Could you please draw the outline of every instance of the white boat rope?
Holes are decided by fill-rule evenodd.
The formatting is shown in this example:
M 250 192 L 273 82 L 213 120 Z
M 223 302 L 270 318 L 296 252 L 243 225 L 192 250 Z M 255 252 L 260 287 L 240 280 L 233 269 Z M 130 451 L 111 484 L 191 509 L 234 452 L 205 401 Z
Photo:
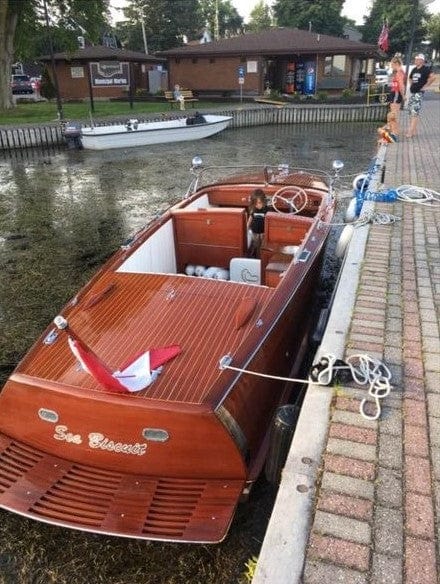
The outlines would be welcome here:
M 359 218 L 353 222 L 354 227 L 359 227 L 365 225 L 369 223 L 381 225 L 389 225 L 401 220 L 401 217 L 389 213 L 385 213 L 370 211 L 366 211 L 368 212 L 363 212 Z
M 373 398 L 375 406 L 375 413 L 369 414 L 366 410 L 367 404 L 372 402 L 365 398 L 361 400 L 360 407 L 360 413 L 366 420 L 378 420 L 381 414 L 381 402 L 390 392 L 392 387 L 390 383 L 391 373 L 387 366 L 382 362 L 365 354 L 354 354 L 343 361 L 332 355 L 323 356 L 319 362 L 312 367 L 310 376 L 306 379 L 278 376 L 262 373 L 229 365 L 232 359 L 230 355 L 226 355 L 220 359 L 219 366 L 221 370 L 227 369 L 241 373 L 274 380 L 306 384 L 312 383 L 322 386 L 327 386 L 340 379 L 348 379 L 347 373 L 350 373 L 353 381 L 360 385 L 369 385 L 368 395 Z
M 395 189 L 397 193 L 397 200 L 399 200 L 408 203 L 413 203 L 423 205 L 435 206 L 440 205 L 440 193 L 431 189 L 410 185 L 401 185 Z
M 319 363 L 314 367 L 319 370 L 312 376 L 316 378 L 319 385 L 328 385 L 335 378 L 335 373 L 345 371 L 349 371 L 354 381 L 360 385 L 365 385 L 369 384 L 369 394 L 374 400 L 376 410 L 374 414 L 368 414 L 365 408 L 369 402 L 366 397 L 361 401 L 360 408 L 360 412 L 363 417 L 368 420 L 377 420 L 381 414 L 381 405 L 380 401 L 390 393 L 392 387 L 390 383 L 391 377 L 391 373 L 387 366 L 382 362 L 365 354 L 354 354 L 347 358 L 345 362 L 338 359 L 333 355 L 329 355 L 322 358 Z

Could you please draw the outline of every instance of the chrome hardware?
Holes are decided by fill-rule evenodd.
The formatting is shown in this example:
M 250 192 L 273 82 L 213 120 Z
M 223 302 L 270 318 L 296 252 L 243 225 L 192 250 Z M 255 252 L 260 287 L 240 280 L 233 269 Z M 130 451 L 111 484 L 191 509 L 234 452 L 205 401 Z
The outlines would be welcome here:
M 58 332 L 55 330 L 57 329 L 52 329 L 46 336 L 43 341 L 43 344 L 50 346 L 51 345 L 56 341 L 58 337 Z
M 38 416 L 43 420 L 49 422 L 54 423 L 58 422 L 59 418 L 58 414 L 55 411 L 44 408 L 40 408 L 38 411 Z

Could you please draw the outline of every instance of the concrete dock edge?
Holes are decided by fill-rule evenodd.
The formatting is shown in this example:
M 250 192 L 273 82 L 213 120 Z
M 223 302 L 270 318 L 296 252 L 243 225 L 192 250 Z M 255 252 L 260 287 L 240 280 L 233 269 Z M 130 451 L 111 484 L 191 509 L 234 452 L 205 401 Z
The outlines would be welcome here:
M 325 448 L 329 423 L 329 417 L 334 388 L 309 384 L 284 469 L 277 497 L 260 554 L 252 584 L 300 584 L 313 514 L 317 481 L 319 476 L 322 453 Z M 315 363 L 324 355 L 333 355 L 338 358 L 344 357 L 347 334 L 350 326 L 369 229 L 368 224 L 357 228 L 347 250 L 342 267 L 330 315 L 322 341 L 314 360 Z M 379 146 L 376 163 L 371 182 L 371 191 L 377 189 L 386 154 L 386 146 Z M 362 215 L 371 211 L 374 205 L 370 202 L 365 202 L 362 209 Z

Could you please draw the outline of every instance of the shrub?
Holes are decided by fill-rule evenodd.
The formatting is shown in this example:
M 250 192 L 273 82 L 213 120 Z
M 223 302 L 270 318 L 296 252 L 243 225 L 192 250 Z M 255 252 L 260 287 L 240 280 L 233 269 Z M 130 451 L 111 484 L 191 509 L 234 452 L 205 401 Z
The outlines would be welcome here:
M 281 93 L 278 90 L 272 89 L 270 92 L 269 98 L 273 100 L 283 100 Z
M 319 91 L 318 91 L 316 95 L 317 99 L 321 101 L 326 101 L 328 98 L 328 93 L 325 91 L 321 91 L 323 90 Z
M 48 69 L 46 66 L 42 74 L 40 92 L 41 96 L 49 100 L 55 99 L 56 95 L 56 90 Z
M 355 95 L 355 91 L 349 88 L 347 88 L 342 91 L 342 98 L 346 99 L 351 98 Z

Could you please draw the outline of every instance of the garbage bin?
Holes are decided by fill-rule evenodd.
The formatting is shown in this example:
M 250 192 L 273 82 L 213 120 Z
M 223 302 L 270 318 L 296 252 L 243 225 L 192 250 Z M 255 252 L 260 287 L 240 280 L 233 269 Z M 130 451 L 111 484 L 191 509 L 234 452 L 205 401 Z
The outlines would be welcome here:
M 278 407 L 271 430 L 270 442 L 265 465 L 265 475 L 267 480 L 273 484 L 278 484 L 281 477 L 281 473 L 285 463 L 298 418 L 300 409 L 298 405 L 291 404 Z

